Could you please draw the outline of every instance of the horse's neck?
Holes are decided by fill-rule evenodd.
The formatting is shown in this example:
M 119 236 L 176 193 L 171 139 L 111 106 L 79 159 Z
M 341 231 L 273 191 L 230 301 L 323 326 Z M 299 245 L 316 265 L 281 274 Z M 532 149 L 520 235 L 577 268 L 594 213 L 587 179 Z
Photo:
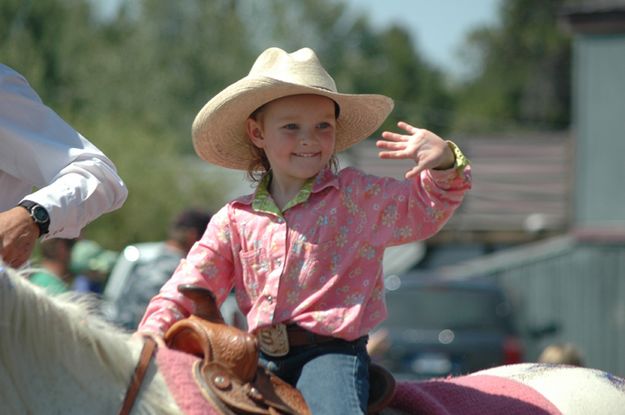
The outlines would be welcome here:
M 73 414 L 118 412 L 133 371 L 141 346 L 140 342 L 130 341 L 129 336 L 88 315 L 87 309 L 83 306 L 52 299 L 18 278 L 0 276 L 0 400 L 3 413 L 54 413 Z M 136 405 L 136 413 L 149 413 L 150 389 L 154 389 L 158 399 L 167 400 L 168 392 L 163 380 L 156 372 L 156 366 L 152 365 L 148 378 L 146 399 L 140 399 Z
M 119 397 L 114 388 L 115 384 L 107 381 L 105 373 L 92 364 L 83 365 L 85 373 L 75 377 L 73 372 L 61 363 L 53 363 L 52 356 L 48 364 L 34 361 L 31 363 L 18 359 L 8 368 L 2 368 L 0 392 L 2 404 L 13 408 L 6 413 L 86 413 L 87 408 L 95 408 L 94 413 L 104 412 L 115 413 L 119 406 Z M 102 378 L 97 378 L 98 374 L 103 374 Z

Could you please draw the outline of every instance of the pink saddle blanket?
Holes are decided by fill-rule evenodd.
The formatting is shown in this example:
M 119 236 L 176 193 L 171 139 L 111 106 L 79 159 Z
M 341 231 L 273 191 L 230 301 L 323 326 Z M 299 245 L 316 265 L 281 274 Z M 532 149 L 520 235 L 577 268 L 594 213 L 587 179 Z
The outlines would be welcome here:
M 492 414 L 521 415 L 561 415 L 560 411 L 548 400 L 536 390 L 517 381 L 500 377 L 488 375 L 472 375 L 453 378 L 410 382 L 398 382 L 395 395 L 390 405 L 393 408 L 411 414 L 444 415 L 487 415 Z
M 539 392 L 517 381 L 491 375 L 472 375 L 453 378 L 411 382 L 403 381 L 397 382 L 397 388 L 390 407 L 404 412 L 408 414 L 443 415 L 562 415 L 560 411 Z M 209 404 L 198 388 L 192 375 L 191 366 L 198 358 L 192 355 L 168 349 L 160 350 L 157 355 L 157 364 L 182 412 L 187 415 L 215 415 L 219 412 Z

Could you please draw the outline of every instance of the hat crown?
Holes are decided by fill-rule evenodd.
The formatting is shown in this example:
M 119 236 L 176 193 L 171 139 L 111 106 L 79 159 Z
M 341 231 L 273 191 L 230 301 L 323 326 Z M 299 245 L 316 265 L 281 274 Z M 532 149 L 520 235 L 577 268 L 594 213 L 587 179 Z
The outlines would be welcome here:
M 324 96 L 334 101 L 340 109 L 340 116 L 336 121 L 335 144 L 335 151 L 339 152 L 364 139 L 374 132 L 383 122 L 393 108 L 393 100 L 383 95 L 338 93 L 334 80 L 323 67 L 314 51 L 309 48 L 302 48 L 290 54 L 279 48 L 272 47 L 261 53 L 253 65 L 248 75 L 227 87 L 205 104 L 194 120 L 192 128 L 193 144 L 198 155 L 208 162 L 229 168 L 244 170 L 256 167 L 256 154 L 251 151 L 252 145 L 246 130 L 247 120 L 253 112 L 267 103 L 287 96 L 309 94 Z
M 266 77 L 289 83 L 328 90 L 328 91 L 337 92 L 335 81 L 333 79 L 322 66 L 317 56 L 313 50 L 309 48 L 302 48 L 290 54 L 279 48 L 274 47 L 266 50 L 257 58 L 249 73 L 248 77 Z

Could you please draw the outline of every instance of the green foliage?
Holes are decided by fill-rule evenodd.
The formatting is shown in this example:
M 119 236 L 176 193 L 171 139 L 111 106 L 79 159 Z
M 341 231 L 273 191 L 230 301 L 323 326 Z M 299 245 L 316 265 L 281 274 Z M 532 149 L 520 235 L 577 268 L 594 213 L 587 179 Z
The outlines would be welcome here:
M 454 122 L 454 131 L 500 131 L 504 129 L 559 129 L 566 128 L 570 121 L 571 58 L 570 53 L 570 37 L 558 26 L 558 14 L 565 0 L 509 0 L 502 3 L 500 14 L 501 24 L 496 27 L 477 29 L 469 35 L 465 49 L 467 59 L 472 60 L 476 69 L 474 77 L 464 84 L 458 91 L 456 116 Z
M 51 1 L 37 1 L 11 0 L 0 3 L 0 54 L 2 61 L 19 69 L 39 93 L 47 98 L 47 102 L 56 108 L 65 107 L 72 110 L 78 107 L 84 98 L 80 94 L 81 90 L 74 86 L 83 84 L 81 77 L 88 73 L 88 59 L 84 60 L 80 57 L 88 57 L 90 49 L 96 41 L 89 26 L 89 7 L 81 0 Z
M 123 89 L 108 98 L 110 107 L 137 115 L 148 124 L 160 128 L 169 128 L 188 134 L 193 117 L 206 101 L 226 85 L 242 74 L 240 61 L 249 62 L 254 55 L 247 46 L 247 34 L 230 1 L 181 0 L 174 2 L 159 0 L 144 0 L 139 11 L 132 14 L 131 7 L 137 3 L 131 0 L 124 3 L 126 12 L 107 25 L 111 43 L 111 55 L 117 57 L 117 64 L 108 68 L 106 76 L 114 78 Z M 188 152 L 192 152 L 190 139 L 185 141 L 181 148 Z

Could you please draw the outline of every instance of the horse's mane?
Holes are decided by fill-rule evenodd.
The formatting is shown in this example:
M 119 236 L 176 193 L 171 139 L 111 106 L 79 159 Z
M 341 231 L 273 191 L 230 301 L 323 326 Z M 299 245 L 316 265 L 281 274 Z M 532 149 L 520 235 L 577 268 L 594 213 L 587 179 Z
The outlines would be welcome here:
M 141 348 L 141 342 L 130 338 L 130 334 L 106 322 L 96 314 L 97 304 L 95 297 L 73 294 L 51 296 L 42 289 L 33 285 L 20 273 L 3 265 L 0 260 L 0 369 L 5 375 L 0 374 L 0 402 L 5 402 L 5 393 L 12 391 L 25 401 L 24 391 L 40 388 L 46 390 L 52 381 L 63 373 L 76 384 L 76 394 L 86 394 L 85 400 L 90 393 L 100 398 L 104 397 L 108 386 L 113 399 L 121 403 L 126 387 L 129 382 Z M 166 399 L 167 390 L 162 381 L 153 373 L 156 383 L 162 382 L 162 388 L 150 388 L 150 393 L 145 394 L 143 402 L 137 405 L 138 413 L 148 413 L 150 405 L 163 413 L 168 413 L 162 406 Z

